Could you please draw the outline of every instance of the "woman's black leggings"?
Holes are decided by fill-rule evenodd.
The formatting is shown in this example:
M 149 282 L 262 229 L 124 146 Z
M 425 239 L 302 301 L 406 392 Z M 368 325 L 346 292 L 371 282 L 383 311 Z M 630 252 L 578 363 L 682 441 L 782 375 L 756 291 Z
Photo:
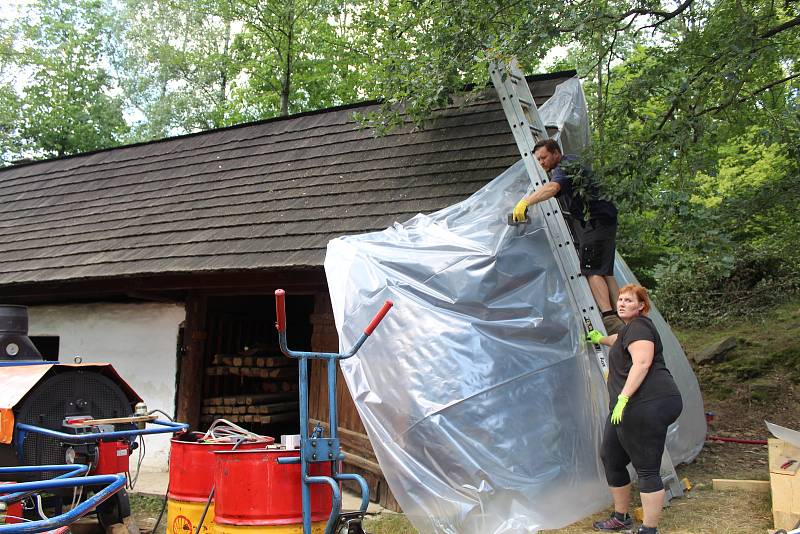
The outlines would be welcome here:
M 660 473 L 660 467 L 668 426 L 676 420 L 682 411 L 682 401 L 679 394 L 630 404 L 624 409 L 622 421 L 619 425 L 611 425 L 610 416 L 606 421 L 601 448 L 601 457 L 605 470 L 607 482 L 612 487 L 623 487 L 630 483 L 630 477 L 627 468 L 628 463 L 632 463 L 638 476 L 640 493 L 650 493 L 659 491 L 664 488 Z

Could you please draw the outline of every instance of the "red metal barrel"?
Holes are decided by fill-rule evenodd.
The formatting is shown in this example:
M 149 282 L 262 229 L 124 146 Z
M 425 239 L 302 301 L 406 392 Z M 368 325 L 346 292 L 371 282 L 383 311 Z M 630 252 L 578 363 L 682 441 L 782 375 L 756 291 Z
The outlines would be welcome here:
M 298 457 L 300 452 L 280 449 L 265 450 L 253 450 L 217 452 L 214 472 L 215 496 L 215 522 L 220 525 L 258 526 L 273 525 L 284 525 L 302 523 L 300 464 L 278 464 L 277 459 L 281 457 Z M 313 484 L 311 488 L 311 520 L 315 522 L 327 520 L 332 506 L 332 492 L 328 485 Z M 330 463 L 310 463 L 310 475 L 331 475 Z
M 214 453 L 218 451 L 230 451 L 234 448 L 234 443 L 216 443 L 181 441 L 174 437 L 171 441 L 171 448 L 169 464 L 169 484 L 168 499 L 190 502 L 206 502 L 211 491 L 214 482 L 213 477 Z M 274 438 L 269 437 L 266 441 L 251 443 L 243 443 L 238 446 L 237 450 L 263 449 L 266 445 L 274 443 Z M 202 437 L 202 433 L 194 433 L 198 438 Z

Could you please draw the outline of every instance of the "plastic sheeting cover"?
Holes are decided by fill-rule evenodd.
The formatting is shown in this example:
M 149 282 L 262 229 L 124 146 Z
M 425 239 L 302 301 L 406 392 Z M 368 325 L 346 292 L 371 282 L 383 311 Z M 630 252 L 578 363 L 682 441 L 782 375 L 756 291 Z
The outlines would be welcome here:
M 384 474 L 400 506 L 419 531 L 467 534 L 530 532 L 562 526 L 611 504 L 597 452 L 607 400 L 604 381 L 585 345 L 580 318 L 571 307 L 541 219 L 525 227 L 508 227 L 501 216 L 524 194 L 530 183 L 521 162 L 465 201 L 429 216 L 421 215 L 381 232 L 337 239 L 329 242 L 325 265 L 340 342 L 347 349 L 387 298 L 396 304 L 354 358 L 342 362 L 341 367 Z
M 589 143 L 589 134 L 588 113 L 585 98 L 580 82 L 576 77 L 565 81 L 557 86 L 553 95 L 539 108 L 539 113 L 546 126 L 552 126 L 558 129 L 553 138 L 560 142 L 564 153 L 573 154 L 580 154 Z
M 611 504 L 598 454 L 601 432 L 608 405 L 606 388 L 595 359 L 584 342 L 580 315 L 571 305 L 538 211 L 528 226 L 508 227 L 504 217 L 531 185 L 521 161 L 465 201 L 428 216 L 421 215 L 381 232 L 335 239 L 329 243 L 325 266 L 341 348 L 348 350 L 386 298 L 396 304 L 355 357 L 342 362 L 343 373 L 387 481 L 404 512 L 420 532 L 475 534 L 531 533 L 567 525 Z M 665 357 L 684 398 L 684 413 L 668 434 L 668 448 L 676 462 L 692 459 L 702 446 L 706 430 L 702 402 L 696 380 L 679 345 L 656 310 L 652 314 L 665 346 Z M 578 80 L 563 83 L 541 110 L 545 123 L 569 134 L 560 141 L 578 152 L 588 138 L 585 104 Z M 616 273 L 622 283 L 635 279 L 618 256 Z

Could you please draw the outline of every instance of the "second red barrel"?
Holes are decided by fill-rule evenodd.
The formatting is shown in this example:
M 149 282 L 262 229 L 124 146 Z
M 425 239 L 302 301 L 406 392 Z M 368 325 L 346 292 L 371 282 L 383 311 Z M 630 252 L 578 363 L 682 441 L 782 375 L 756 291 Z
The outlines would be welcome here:
M 269 526 L 302 524 L 300 464 L 278 464 L 278 457 L 298 457 L 300 452 L 281 449 L 260 450 L 226 451 L 215 452 L 215 470 L 214 474 L 217 533 L 227 529 L 223 525 L 270 527 Z M 311 489 L 311 519 L 314 523 L 327 521 L 332 505 L 332 492 L 327 484 L 312 484 Z M 331 475 L 330 463 L 315 463 L 310 465 L 310 475 Z

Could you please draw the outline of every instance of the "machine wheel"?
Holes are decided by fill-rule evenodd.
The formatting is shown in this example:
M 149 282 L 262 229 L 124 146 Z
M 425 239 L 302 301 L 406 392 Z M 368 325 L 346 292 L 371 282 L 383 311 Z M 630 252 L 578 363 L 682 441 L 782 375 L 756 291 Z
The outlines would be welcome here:
M 122 488 L 120 491 L 99 505 L 96 510 L 98 520 L 101 526 L 105 529 L 114 524 L 123 523 L 124 519 L 131 515 L 130 501 L 127 492 Z

